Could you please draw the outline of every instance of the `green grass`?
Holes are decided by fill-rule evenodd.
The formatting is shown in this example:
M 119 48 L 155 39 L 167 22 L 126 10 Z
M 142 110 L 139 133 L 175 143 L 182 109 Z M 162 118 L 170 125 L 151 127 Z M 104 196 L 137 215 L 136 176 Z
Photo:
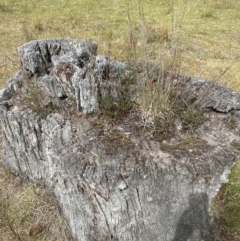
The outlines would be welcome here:
M 240 181 L 239 177 L 240 169 L 240 163 L 238 163 L 232 170 L 229 176 L 229 182 L 221 187 L 220 191 L 213 201 L 213 211 L 215 219 L 217 225 L 216 230 L 216 241 L 227 241 L 229 240 L 236 241 L 240 240 Z
M 239 69 L 240 55 L 239 51 L 240 41 L 239 35 L 240 29 L 238 22 L 240 18 L 240 2 L 236 0 L 198 0 L 194 1 L 186 0 L 161 0 L 157 2 L 152 0 L 141 1 L 143 8 L 148 38 L 148 59 L 156 62 L 163 63 L 171 68 L 173 56 L 177 57 L 177 63 L 178 71 L 185 75 L 201 76 L 210 80 L 218 80 L 240 90 L 239 78 Z M 141 31 L 139 12 L 139 0 L 112 0 L 94 1 L 54 0 L 50 1 L 46 0 L 0 0 L 0 12 L 1 16 L 0 33 L 0 73 L 1 87 L 5 82 L 19 67 L 16 51 L 17 47 L 26 42 L 35 39 L 62 37 L 89 39 L 96 40 L 99 44 L 99 52 L 120 60 L 131 60 L 130 49 L 133 40 L 138 60 L 142 58 Z M 222 73 L 230 66 L 229 70 L 224 74 Z

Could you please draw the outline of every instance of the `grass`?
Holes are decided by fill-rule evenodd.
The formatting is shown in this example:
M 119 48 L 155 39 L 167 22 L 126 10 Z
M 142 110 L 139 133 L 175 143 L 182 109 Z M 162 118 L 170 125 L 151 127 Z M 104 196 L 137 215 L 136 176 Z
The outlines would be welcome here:
M 136 45 L 136 58 L 141 58 L 142 54 L 141 39 L 141 25 L 139 21 L 139 0 L 119 0 L 89 1 L 85 0 L 79 1 L 55 0 L 51 1 L 41 0 L 41 4 L 36 0 L 0 0 L 0 12 L 2 21 L 0 27 L 0 85 L 3 86 L 7 79 L 19 69 L 18 58 L 16 52 L 17 47 L 26 42 L 35 39 L 62 37 L 92 39 L 99 42 L 99 53 L 103 53 L 119 60 L 129 59 L 129 46 Z M 239 65 L 240 55 L 238 50 L 240 42 L 239 35 L 240 27 L 237 23 L 240 18 L 240 2 L 236 0 L 229 1 L 219 0 L 202 0 L 192 1 L 186 0 L 158 1 L 157 5 L 155 1 L 147 0 L 142 2 L 148 38 L 148 58 L 157 62 L 165 61 L 165 67 L 171 63 L 172 55 L 178 53 L 178 68 L 181 74 L 188 75 L 201 76 L 207 79 L 220 81 L 239 90 Z M 222 76 L 228 66 L 232 67 Z M 129 26 L 128 14 L 131 19 Z
M 151 0 L 111 0 L 93 1 L 83 0 L 79 1 L 71 0 L 0 0 L 0 87 L 4 86 L 6 82 L 20 68 L 16 50 L 19 46 L 34 39 L 57 38 L 62 37 L 94 40 L 99 43 L 99 53 L 108 55 L 113 59 L 128 61 L 133 64 L 136 60 L 149 60 L 161 65 L 167 70 L 177 72 L 183 75 L 198 76 L 214 81 L 219 81 L 235 89 L 240 91 L 240 50 L 240 27 L 238 23 L 240 19 L 240 0 L 161 0 L 157 1 Z M 25 228 L 31 220 L 37 220 L 33 211 L 41 207 L 41 203 L 37 206 L 34 192 L 38 187 L 29 185 L 16 192 L 13 187 L 10 195 L 13 200 L 7 201 L 1 195 L 0 202 L 0 213 L 10 221 L 5 224 L 0 217 L 0 233 L 4 235 L 5 240 L 19 240 L 18 236 L 24 235 L 28 232 Z M 164 117 L 159 116 L 159 109 L 166 111 L 172 107 L 172 102 L 169 102 L 170 90 L 165 93 L 161 92 L 162 87 L 160 82 L 153 87 L 150 80 L 147 85 L 141 86 L 137 97 L 147 117 L 149 111 L 156 112 L 151 121 L 156 123 L 159 128 L 172 128 L 173 123 L 164 122 Z M 225 185 L 219 195 L 223 197 L 222 207 L 226 218 L 221 222 L 226 229 L 232 230 L 233 223 L 238 223 L 238 221 L 228 222 L 228 212 L 231 216 L 240 207 L 229 203 L 229 199 L 237 196 L 240 190 L 234 187 L 236 192 L 229 191 L 232 186 L 232 181 Z M 182 120 L 190 125 L 196 125 L 199 121 L 199 113 L 194 111 L 186 102 Z M 108 106 L 105 110 L 111 117 L 122 113 L 122 106 Z M 6 187 L 12 183 L 10 174 L 0 178 L 0 185 Z M 240 173 L 240 168 L 235 168 L 230 178 L 237 178 L 233 183 L 238 183 L 238 177 Z M 42 240 L 46 233 L 42 232 L 39 239 L 30 239 L 29 237 L 23 240 Z M 19 197 L 23 202 L 17 202 Z M 50 209 L 47 215 L 52 214 Z M 7 209 L 8 213 L 2 212 Z
M 229 182 L 221 187 L 220 191 L 214 199 L 212 208 L 214 213 L 215 221 L 217 225 L 215 232 L 216 232 L 216 241 L 226 241 L 230 240 L 235 241 L 240 240 L 240 211 L 239 213 L 240 207 L 240 182 L 239 178 L 240 168 L 240 163 L 238 163 L 232 170 L 229 176 Z
M 22 180 L 18 177 L 11 173 L 1 169 L 0 176 L 0 228 L 1 240 L 6 241 L 47 241 L 73 241 L 68 227 L 65 220 L 64 220 L 59 211 L 58 206 L 52 194 L 48 189 L 35 185 L 34 185 Z
M 139 105 L 141 109 L 141 115 L 144 123 L 149 126 L 153 125 L 156 131 L 170 135 L 174 133 L 176 129 L 176 122 L 181 123 L 181 129 L 185 130 L 191 128 L 195 127 L 202 123 L 203 119 L 202 111 L 195 107 L 194 107 L 192 103 L 188 103 L 177 96 L 176 96 L 175 92 L 171 87 L 171 85 L 165 87 L 162 78 L 158 78 L 154 83 L 151 79 L 147 81 L 147 84 L 144 82 L 138 89 L 136 101 Z

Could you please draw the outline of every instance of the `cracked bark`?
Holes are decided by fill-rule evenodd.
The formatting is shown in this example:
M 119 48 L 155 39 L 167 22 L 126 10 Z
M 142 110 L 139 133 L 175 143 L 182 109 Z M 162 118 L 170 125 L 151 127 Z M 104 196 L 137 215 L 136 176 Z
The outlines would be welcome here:
M 200 126 L 192 133 L 174 138 L 167 144 L 150 138 L 146 134 L 133 131 L 134 123 L 130 120 L 128 125 L 120 124 L 113 126 L 100 122 L 94 115 L 85 118 L 83 113 L 88 113 L 98 108 L 96 95 L 104 96 L 107 91 L 114 93 L 127 70 L 126 64 L 110 60 L 102 56 L 94 57 L 91 53 L 92 45 L 81 40 L 58 40 L 33 41 L 18 49 L 23 70 L 9 80 L 5 89 L 0 91 L 0 114 L 3 136 L 3 159 L 5 166 L 20 175 L 52 188 L 75 237 L 80 241 L 110 240 L 129 241 L 142 241 L 199 240 L 211 240 L 208 208 L 231 168 L 239 157 L 240 151 L 232 142 L 240 140 L 240 117 L 239 113 L 240 103 L 240 94 L 217 83 L 212 84 L 202 79 L 181 77 L 180 81 L 175 83 L 175 88 L 187 99 L 196 99 L 196 104 L 203 108 L 214 108 L 219 112 L 209 111 L 207 122 Z M 24 104 L 21 98 L 24 93 L 25 83 L 24 72 L 28 72 L 27 76 L 39 74 L 34 80 L 45 90 L 46 98 L 53 103 L 67 103 L 65 108 L 57 108 L 46 116 L 34 112 Z M 74 71 L 68 83 L 59 80 L 55 75 L 60 63 L 70 63 Z M 187 150 L 181 149 L 181 142 L 189 138 L 198 142 Z M 233 129 L 228 121 L 233 115 L 236 120 L 236 125 Z M 108 84 L 107 75 L 115 76 Z M 117 136 L 123 138 L 126 142 L 116 140 Z M 74 110 L 70 116 L 65 109 Z M 96 84 L 92 89 L 89 80 Z M 46 71 L 51 64 L 52 71 Z M 131 133 L 126 138 L 125 133 Z M 72 97 L 75 102 L 70 102 Z M 38 49 L 39 55 L 35 54 Z

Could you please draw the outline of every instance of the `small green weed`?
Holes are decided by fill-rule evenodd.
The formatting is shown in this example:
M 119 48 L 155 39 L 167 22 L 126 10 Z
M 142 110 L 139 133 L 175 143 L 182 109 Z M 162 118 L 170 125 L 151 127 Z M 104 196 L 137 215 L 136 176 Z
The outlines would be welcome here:
M 98 100 L 99 104 L 99 108 L 100 110 L 104 115 L 105 116 L 110 118 L 117 119 L 124 117 L 133 107 L 133 103 L 129 97 L 128 97 L 127 93 L 123 92 L 122 92 L 121 96 L 117 99 L 116 99 L 112 96 L 109 94 L 107 95 L 103 98 L 99 98 Z
M 104 96 L 100 93 L 99 92 L 98 99 L 99 109 L 105 117 L 116 119 L 120 119 L 127 115 L 129 112 L 134 106 L 133 96 L 135 91 L 133 89 L 137 88 L 136 87 L 136 82 L 137 76 L 135 70 L 132 70 L 128 75 L 120 80 L 119 85 L 116 90 L 112 91 L 113 92 L 112 94 L 110 89 L 108 92 L 104 94 Z M 111 76 L 109 82 L 110 85 L 111 80 Z M 115 92 L 118 92 L 116 96 Z
M 182 115 L 180 115 L 183 122 L 186 126 L 191 126 L 191 127 L 199 125 L 202 121 L 203 119 L 203 115 L 202 111 L 191 104 L 186 104 L 185 102 L 185 108 L 182 113 Z

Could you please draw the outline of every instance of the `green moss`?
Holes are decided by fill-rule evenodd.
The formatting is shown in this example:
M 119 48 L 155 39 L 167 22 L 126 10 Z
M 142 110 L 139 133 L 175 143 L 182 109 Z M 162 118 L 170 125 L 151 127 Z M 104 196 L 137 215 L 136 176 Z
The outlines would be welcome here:
M 237 126 L 237 119 L 233 117 L 230 119 L 230 125 L 232 129 L 235 129 Z
M 239 150 L 240 150 L 240 141 L 234 140 L 231 144 L 236 148 Z
M 187 152 L 192 149 L 203 147 L 207 145 L 207 143 L 206 141 L 201 139 L 202 138 L 197 138 L 191 137 L 193 138 L 188 138 L 180 142 L 175 144 L 163 143 L 161 148 L 165 151 L 176 151 Z
M 169 140 L 171 135 L 164 133 L 156 131 L 153 133 L 153 138 L 155 141 L 162 142 L 164 140 Z
M 96 122 L 91 122 L 91 125 L 93 129 L 101 130 L 104 129 L 104 125 L 102 123 L 95 121 Z
M 118 130 L 113 130 L 106 134 L 108 135 L 104 135 L 102 141 L 101 141 L 105 150 L 105 153 L 108 154 L 113 155 L 111 154 L 116 154 L 116 151 L 125 151 L 127 152 L 132 151 L 135 146 L 135 144 L 129 138 L 125 137 L 122 133 L 117 131 Z

